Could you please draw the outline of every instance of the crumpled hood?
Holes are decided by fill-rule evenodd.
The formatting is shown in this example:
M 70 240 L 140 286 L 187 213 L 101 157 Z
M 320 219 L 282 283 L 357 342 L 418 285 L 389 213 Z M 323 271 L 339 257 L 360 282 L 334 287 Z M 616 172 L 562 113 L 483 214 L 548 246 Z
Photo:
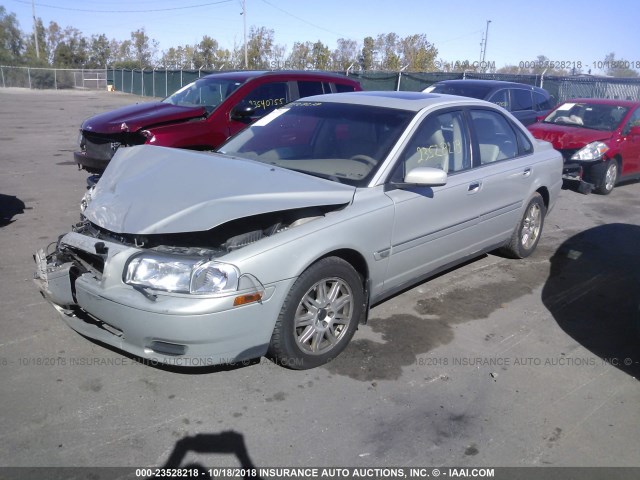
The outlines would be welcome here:
M 205 231 L 232 220 L 262 213 L 308 207 L 345 204 L 351 202 L 355 191 L 353 187 L 254 161 L 179 149 L 144 145 L 118 149 L 96 186 L 91 201 L 84 214 L 91 222 L 111 232 L 123 234 L 160 234 Z
M 579 149 L 592 142 L 597 141 L 605 141 L 611 138 L 613 132 L 576 127 L 543 123 L 537 123 L 527 127 L 535 138 L 547 141 L 552 143 L 555 149 Z
M 112 133 L 120 133 L 122 123 L 126 123 L 129 132 L 134 132 L 143 128 L 148 128 L 153 125 L 172 122 L 184 121 L 193 118 L 205 117 L 206 111 L 204 107 L 193 107 L 179 106 L 158 102 L 147 102 L 123 107 L 91 117 L 83 122 L 81 128 L 88 131 L 107 134 Z

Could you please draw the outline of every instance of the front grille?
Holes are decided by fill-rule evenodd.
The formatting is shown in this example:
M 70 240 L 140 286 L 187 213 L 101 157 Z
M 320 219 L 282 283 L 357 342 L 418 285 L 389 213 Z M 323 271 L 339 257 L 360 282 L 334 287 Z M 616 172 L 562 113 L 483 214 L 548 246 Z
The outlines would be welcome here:
M 106 160 L 110 160 L 121 143 L 118 139 L 114 138 L 100 136 L 83 132 L 82 146 L 87 155 L 91 158 Z
M 82 266 L 93 273 L 97 273 L 101 276 L 104 270 L 104 264 L 105 262 L 103 257 L 97 254 L 90 253 L 80 249 L 68 246 L 64 249 L 67 250 L 75 260 L 79 261 Z

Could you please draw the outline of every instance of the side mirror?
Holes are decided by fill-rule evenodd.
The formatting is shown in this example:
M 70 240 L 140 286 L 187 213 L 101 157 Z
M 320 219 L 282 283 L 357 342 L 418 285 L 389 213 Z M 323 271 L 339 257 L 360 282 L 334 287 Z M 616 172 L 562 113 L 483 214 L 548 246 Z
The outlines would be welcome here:
M 235 106 L 231 111 L 230 115 L 232 120 L 244 122 L 250 122 L 252 117 L 255 113 L 255 109 L 249 105 L 244 103 L 242 103 Z
M 543 115 L 539 116 L 535 116 L 537 117 L 535 119 L 536 123 L 543 121 L 546 116 L 547 115 Z
M 441 186 L 447 184 L 447 173 L 439 168 L 425 167 L 419 167 L 411 170 L 408 173 L 405 177 L 403 183 L 406 185 L 431 186 Z
M 629 133 L 633 136 L 640 136 L 640 125 L 635 125 L 631 126 Z

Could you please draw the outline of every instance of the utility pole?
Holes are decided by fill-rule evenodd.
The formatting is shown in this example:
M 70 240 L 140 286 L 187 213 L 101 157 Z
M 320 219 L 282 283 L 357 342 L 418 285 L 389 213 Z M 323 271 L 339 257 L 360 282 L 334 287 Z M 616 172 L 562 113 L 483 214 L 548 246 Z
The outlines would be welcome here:
M 486 62 L 485 61 L 487 47 L 488 39 L 488 35 L 489 25 L 491 22 L 491 20 L 487 20 L 486 24 L 486 28 L 484 40 L 484 47 L 482 57 L 482 63 Z
M 246 0 L 242 0 L 242 11 L 241 15 L 243 15 L 243 27 L 244 49 L 244 53 L 245 69 L 248 69 L 248 56 L 247 47 L 246 24 Z
M 34 28 L 34 32 L 35 46 L 37 59 L 40 59 L 39 45 L 38 38 L 37 24 L 35 11 L 35 7 L 34 0 L 32 0 L 32 11 Z

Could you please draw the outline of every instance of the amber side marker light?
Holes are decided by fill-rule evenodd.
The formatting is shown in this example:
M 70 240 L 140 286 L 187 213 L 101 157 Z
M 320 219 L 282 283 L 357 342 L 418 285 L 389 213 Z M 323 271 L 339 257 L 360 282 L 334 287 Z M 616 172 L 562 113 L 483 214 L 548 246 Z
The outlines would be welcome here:
M 262 298 L 262 292 L 257 292 L 255 293 L 242 295 L 235 298 L 233 305 L 235 306 L 239 306 L 247 304 L 256 302 L 260 302 Z

